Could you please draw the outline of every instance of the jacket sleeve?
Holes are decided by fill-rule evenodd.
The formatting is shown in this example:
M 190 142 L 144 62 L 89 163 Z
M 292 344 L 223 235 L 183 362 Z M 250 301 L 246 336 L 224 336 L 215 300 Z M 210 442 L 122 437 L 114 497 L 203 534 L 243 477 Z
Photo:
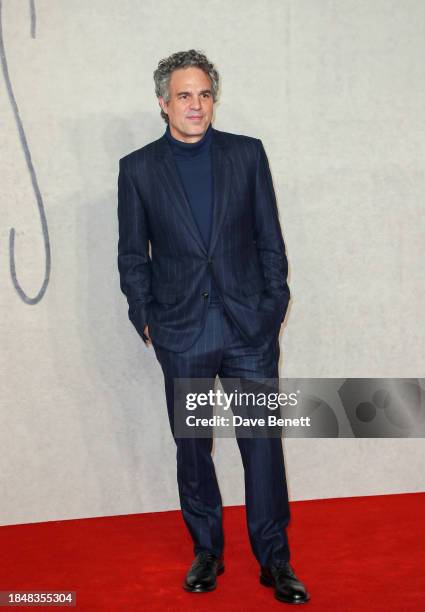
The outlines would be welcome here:
M 262 142 L 258 139 L 258 153 L 256 169 L 254 202 L 255 218 L 255 229 L 254 236 L 271 302 L 281 311 L 281 317 L 282 323 L 285 317 L 290 298 L 290 291 L 287 283 L 288 267 L 285 246 L 281 230 L 275 194 L 268 160 Z
M 125 168 L 121 158 L 119 167 L 118 186 L 118 221 L 119 229 L 118 252 L 118 266 L 120 277 L 120 289 L 126 295 L 129 307 L 128 314 L 130 320 L 145 343 L 149 340 L 143 331 L 148 322 L 149 316 L 149 305 L 153 298 L 150 292 L 151 280 L 151 260 L 149 254 L 149 231 L 147 218 L 143 203 L 130 176 Z

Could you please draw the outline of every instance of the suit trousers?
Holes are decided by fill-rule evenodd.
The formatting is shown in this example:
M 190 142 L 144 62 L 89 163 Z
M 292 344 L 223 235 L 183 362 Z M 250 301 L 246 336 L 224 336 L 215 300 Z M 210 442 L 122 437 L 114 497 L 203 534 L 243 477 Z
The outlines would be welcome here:
M 225 378 L 251 377 L 278 378 L 279 344 L 279 329 L 265 339 L 264 343 L 257 347 L 250 346 L 227 313 L 223 304 L 218 301 L 209 304 L 204 328 L 194 344 L 184 352 L 174 352 L 152 343 L 163 372 L 168 415 L 172 432 L 174 432 L 174 378 L 206 378 L 213 379 L 218 375 L 225 391 Z M 285 470 L 281 439 L 276 437 L 236 437 L 244 470 L 246 515 L 249 537 L 254 555 L 262 566 L 277 565 L 289 560 L 290 556 L 286 528 L 290 517 Z M 213 437 L 181 438 L 174 437 L 177 448 L 177 479 L 182 515 L 193 540 L 195 555 L 202 551 L 208 551 L 219 557 L 223 555 L 222 502 L 212 458 Z

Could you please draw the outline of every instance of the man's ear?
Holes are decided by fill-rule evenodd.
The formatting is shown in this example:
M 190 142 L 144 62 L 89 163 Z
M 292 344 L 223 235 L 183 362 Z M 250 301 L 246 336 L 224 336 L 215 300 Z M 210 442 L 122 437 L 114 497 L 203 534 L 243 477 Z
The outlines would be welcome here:
M 168 114 L 167 111 L 167 105 L 163 97 L 161 96 L 157 97 L 159 104 L 161 108 L 164 112 L 164 113 Z

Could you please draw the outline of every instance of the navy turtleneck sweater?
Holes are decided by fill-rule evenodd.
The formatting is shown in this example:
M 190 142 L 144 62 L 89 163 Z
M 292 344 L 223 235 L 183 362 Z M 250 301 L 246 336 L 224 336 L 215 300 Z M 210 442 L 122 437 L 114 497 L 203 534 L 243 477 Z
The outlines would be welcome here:
M 191 207 L 193 215 L 202 237 L 206 248 L 208 249 L 210 241 L 213 210 L 213 190 L 211 152 L 212 129 L 210 124 L 202 138 L 194 143 L 188 143 L 178 140 L 171 135 L 169 126 L 167 126 L 165 135 L 171 146 L 172 150 L 184 188 L 187 197 Z M 210 301 L 220 301 L 220 297 L 213 279 L 211 275 L 210 290 Z

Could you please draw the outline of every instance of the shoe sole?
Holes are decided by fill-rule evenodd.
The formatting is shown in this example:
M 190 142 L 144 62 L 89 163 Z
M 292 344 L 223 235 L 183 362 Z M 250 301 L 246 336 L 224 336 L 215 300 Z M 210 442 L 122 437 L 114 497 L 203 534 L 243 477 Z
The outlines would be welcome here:
M 290 604 L 299 605 L 307 603 L 310 599 L 310 594 L 308 593 L 307 592 L 306 599 L 297 601 L 287 599 L 279 596 L 275 593 L 275 597 L 278 601 Z M 271 581 L 260 575 L 260 582 L 263 586 L 270 587 L 275 587 L 275 585 L 274 581 Z
M 216 582 L 210 587 L 195 587 L 193 588 L 186 584 L 183 585 L 184 590 L 191 593 L 201 593 L 210 592 L 216 589 Z M 224 565 L 217 570 L 217 576 L 218 576 L 224 573 Z

